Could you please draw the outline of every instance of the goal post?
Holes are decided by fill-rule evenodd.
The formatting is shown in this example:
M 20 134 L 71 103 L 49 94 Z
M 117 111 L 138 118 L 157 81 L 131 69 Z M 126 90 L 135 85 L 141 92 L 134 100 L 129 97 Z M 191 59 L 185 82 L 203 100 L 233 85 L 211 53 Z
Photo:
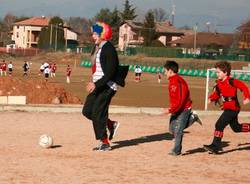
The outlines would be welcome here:
M 217 78 L 216 69 L 214 68 L 210 68 L 212 69 L 207 69 L 206 76 L 206 80 L 205 101 L 205 110 L 208 110 L 208 99 L 209 91 L 210 93 L 213 89 L 214 84 L 215 86 L 215 79 Z M 231 70 L 231 76 L 236 79 L 250 82 L 250 70 Z M 213 82 L 213 85 L 210 84 Z

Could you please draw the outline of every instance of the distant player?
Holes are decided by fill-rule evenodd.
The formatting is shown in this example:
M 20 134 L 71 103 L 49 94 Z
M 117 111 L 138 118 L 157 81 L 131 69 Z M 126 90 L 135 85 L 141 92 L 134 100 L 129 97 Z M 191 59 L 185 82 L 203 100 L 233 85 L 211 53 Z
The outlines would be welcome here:
M 140 82 L 141 80 L 142 69 L 141 68 L 139 65 L 136 65 L 135 69 L 134 73 L 135 71 L 135 80 L 136 82 Z
M 238 80 L 231 77 L 230 75 L 231 71 L 231 64 L 225 61 L 220 61 L 215 64 L 216 71 L 217 75 L 217 80 L 216 85 L 213 92 L 209 97 L 209 102 L 217 102 L 221 99 L 223 104 L 222 105 L 223 112 L 215 124 L 215 128 L 213 140 L 210 145 L 204 145 L 205 149 L 214 154 L 218 153 L 222 150 L 221 145 L 221 141 L 223 137 L 223 132 L 226 126 L 229 125 L 233 131 L 237 133 L 242 132 L 250 132 L 250 124 L 247 123 L 239 124 L 238 119 L 238 115 L 240 111 L 240 106 L 237 95 L 237 89 L 243 92 L 243 98 L 244 96 L 243 104 L 249 103 L 250 97 L 249 90 L 247 86 L 242 82 Z
M 24 74 L 23 72 L 23 76 L 27 76 L 28 74 L 29 66 L 27 62 L 28 61 L 24 61 L 23 70 Z
M 45 67 L 44 71 L 45 81 L 47 82 L 49 77 L 50 69 L 48 65 L 47 67 Z
M 161 72 L 158 72 L 157 75 L 157 80 L 160 85 L 162 77 L 162 76 Z
M 8 70 L 9 76 L 12 76 L 13 69 L 13 65 L 11 61 L 10 62 L 8 65 Z
M 3 74 L 2 67 L 2 61 L 0 64 L 0 76 L 4 75 Z
M 1 75 L 4 76 L 2 75 L 6 76 L 7 74 L 7 65 L 5 61 L 6 60 L 3 60 L 2 65 L 1 69 L 2 67 L 2 71 Z
M 56 63 L 54 63 L 51 68 L 51 77 L 55 77 L 56 76 L 56 72 L 57 68 Z
M 69 85 L 70 81 L 70 78 L 72 70 L 70 66 L 71 65 L 67 65 L 66 74 L 66 81 Z
M 45 67 L 44 68 L 44 63 L 42 63 L 39 70 L 39 75 L 43 75 Z
M 190 126 L 196 121 L 200 124 L 202 124 L 200 119 L 199 119 L 198 115 L 192 112 L 192 102 L 190 97 L 190 93 L 188 85 L 184 79 L 180 76 L 178 74 L 179 65 L 174 61 L 167 61 L 165 65 L 164 66 L 165 73 L 169 81 L 168 86 L 169 94 L 170 106 L 168 109 L 164 109 L 163 113 L 166 114 L 171 114 L 169 125 L 169 130 L 174 136 L 174 146 L 169 155 L 176 156 L 180 155 L 182 150 L 182 147 L 183 131 Z

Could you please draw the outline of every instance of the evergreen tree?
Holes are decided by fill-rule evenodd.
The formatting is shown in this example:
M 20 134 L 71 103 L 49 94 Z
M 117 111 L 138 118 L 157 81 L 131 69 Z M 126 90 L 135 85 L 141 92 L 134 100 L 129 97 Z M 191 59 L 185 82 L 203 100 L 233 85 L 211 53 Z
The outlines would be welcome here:
M 113 11 L 111 11 L 108 9 L 107 8 L 103 9 L 100 10 L 95 17 L 95 21 L 100 21 L 106 23 L 111 26 L 113 33 L 113 35 L 111 41 L 112 42 L 115 44 L 119 43 L 118 42 L 119 34 L 119 28 L 121 21 L 121 19 L 119 15 L 119 12 L 116 7 L 115 7 Z
M 101 9 L 97 14 L 95 17 L 96 22 L 97 21 L 104 22 L 110 25 L 112 20 L 112 11 L 111 13 L 110 9 L 106 8 L 105 9 Z
M 114 44 L 118 44 L 119 34 L 119 28 L 121 23 L 121 19 L 119 15 L 119 11 L 118 11 L 117 7 L 115 7 L 112 13 L 112 14 L 111 18 L 112 17 L 110 25 L 112 27 L 113 33 L 112 40 L 111 40 Z
M 239 48 L 244 49 L 250 49 L 250 19 L 247 20 L 240 25 L 237 29 L 238 45 Z
M 130 0 L 125 0 L 124 7 L 123 13 L 122 11 L 121 14 L 122 21 L 129 20 L 134 20 L 137 16 L 135 13 L 136 8 L 133 8 L 129 1 Z
M 149 10 L 145 16 L 145 18 L 143 26 L 142 34 L 144 38 L 144 45 L 149 46 L 151 45 L 154 39 L 156 39 L 155 23 L 154 19 L 155 20 L 153 11 Z

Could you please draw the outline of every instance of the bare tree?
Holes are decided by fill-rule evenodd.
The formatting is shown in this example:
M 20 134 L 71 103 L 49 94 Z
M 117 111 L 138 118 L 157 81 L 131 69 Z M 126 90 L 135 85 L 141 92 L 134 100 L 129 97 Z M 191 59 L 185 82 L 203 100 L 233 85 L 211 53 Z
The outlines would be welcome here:
M 161 22 L 165 21 L 169 19 L 169 15 L 167 13 L 164 9 L 160 8 L 156 9 L 158 8 L 156 8 L 152 10 L 155 18 L 156 23 L 157 22 Z
M 74 30 L 79 33 L 79 34 L 78 38 L 80 43 L 90 43 L 92 42 L 91 33 L 91 25 L 92 25 L 94 21 L 92 21 L 92 20 L 80 17 L 71 17 L 66 21 L 68 22 L 70 27 Z
M 3 21 L 3 22 L 5 25 L 8 31 L 12 30 L 13 24 L 17 19 L 17 17 L 10 13 L 7 13 L 4 18 Z
M 246 49 L 250 49 L 250 19 L 247 20 L 240 25 L 237 29 L 238 40 L 239 48 Z

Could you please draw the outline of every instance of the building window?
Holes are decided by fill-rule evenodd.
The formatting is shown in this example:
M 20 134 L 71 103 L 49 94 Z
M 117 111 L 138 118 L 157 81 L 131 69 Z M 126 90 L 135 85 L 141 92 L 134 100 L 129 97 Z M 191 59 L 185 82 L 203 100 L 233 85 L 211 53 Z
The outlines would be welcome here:
M 19 29 L 19 26 L 17 26 L 17 29 Z
M 19 32 L 17 32 L 16 35 L 17 38 L 19 38 Z

